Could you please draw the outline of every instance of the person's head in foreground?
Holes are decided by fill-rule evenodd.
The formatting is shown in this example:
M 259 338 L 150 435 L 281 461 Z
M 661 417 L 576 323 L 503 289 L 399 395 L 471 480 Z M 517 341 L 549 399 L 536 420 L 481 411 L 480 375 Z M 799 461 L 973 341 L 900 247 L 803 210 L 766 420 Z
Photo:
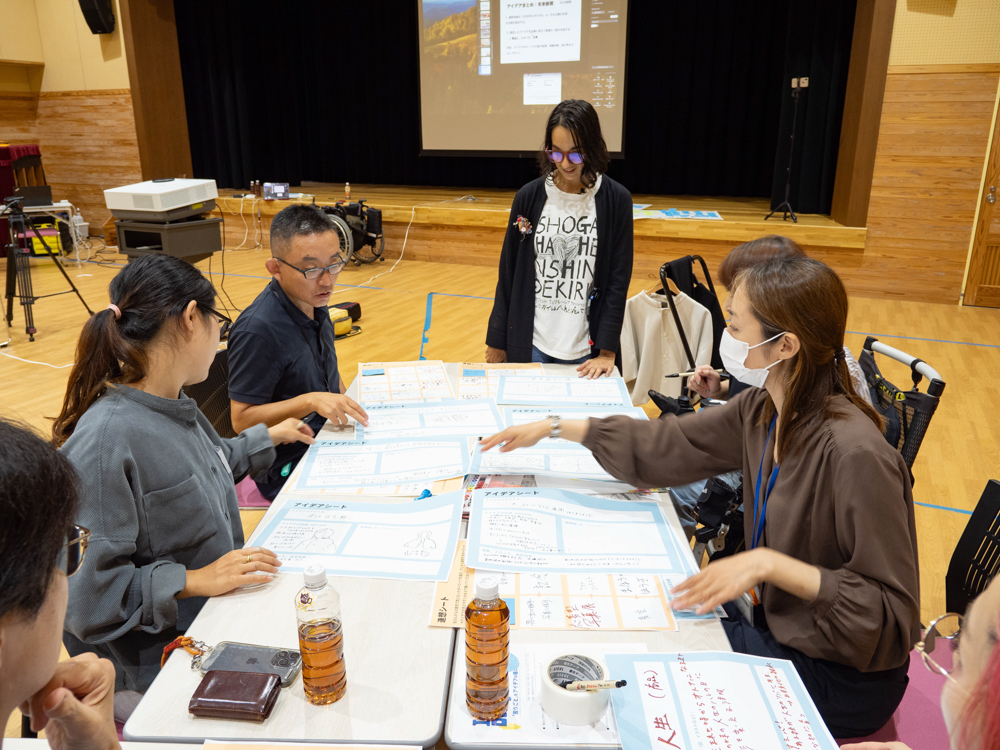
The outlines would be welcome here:
M 941 703 L 953 750 L 1000 750 L 1000 639 L 1000 578 L 996 578 L 968 608 L 961 627 L 958 649 L 953 655 L 953 667 L 942 689 Z M 924 657 L 934 671 L 944 672 L 936 663 L 933 652 Z
M 274 216 L 270 229 L 270 242 L 272 257 L 266 261 L 266 268 L 292 302 L 311 317 L 313 308 L 326 306 L 338 276 L 346 261 L 342 254 L 341 235 L 332 218 L 313 205 L 296 204 L 287 207 Z
M 560 188 L 592 187 L 600 174 L 606 172 L 610 159 L 597 112 L 591 104 L 583 100 L 570 99 L 562 102 L 554 108 L 547 122 L 543 148 L 538 158 L 539 166 L 543 176 L 550 174 L 561 177 Z
M 738 245 L 723 259 L 718 272 L 718 280 L 728 290 L 732 290 L 734 281 L 738 274 L 744 270 L 756 264 L 768 261 L 798 257 L 805 257 L 805 253 L 795 241 L 787 237 L 779 235 L 768 235 Z
M 44 727 L 52 747 L 103 750 L 118 747 L 113 720 L 114 669 L 109 662 L 90 655 L 58 663 L 68 596 L 67 578 L 80 566 L 89 532 L 72 524 L 78 501 L 76 477 L 68 461 L 40 437 L 8 421 L 0 420 L 0 543 L 0 653 L 0 716 L 5 722 L 17 707 L 32 715 L 32 727 L 36 732 Z
M 948 614 L 933 623 L 917 648 L 929 670 L 947 677 L 941 692 L 941 706 L 952 750 L 1000 750 L 1000 577 L 994 579 L 982 594 L 969 605 L 964 618 L 956 614 Z M 911 750 L 902 742 L 865 742 L 844 745 L 842 750 Z M 931 645 L 931 628 L 948 637 L 958 646 L 952 654 L 950 671 L 946 652 L 951 643 L 938 637 L 935 644 Z

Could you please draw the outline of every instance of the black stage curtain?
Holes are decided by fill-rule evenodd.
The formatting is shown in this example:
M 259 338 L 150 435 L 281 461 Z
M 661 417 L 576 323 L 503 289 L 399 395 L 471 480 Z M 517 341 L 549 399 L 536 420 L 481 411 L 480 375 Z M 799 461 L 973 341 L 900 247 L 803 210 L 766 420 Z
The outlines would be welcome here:
M 518 188 L 538 174 L 532 158 L 420 156 L 416 0 L 264 3 L 257 0 L 174 0 L 194 171 L 200 177 L 214 178 L 220 186 L 243 189 L 254 179 L 300 184 L 304 181 L 380 184 Z M 783 198 L 788 135 L 791 125 L 790 77 L 808 75 L 813 83 L 800 105 L 792 204 L 798 212 L 829 212 L 856 0 L 706 0 L 696 3 L 630 0 L 630 35 L 626 93 L 625 158 L 613 162 L 608 173 L 635 193 Z

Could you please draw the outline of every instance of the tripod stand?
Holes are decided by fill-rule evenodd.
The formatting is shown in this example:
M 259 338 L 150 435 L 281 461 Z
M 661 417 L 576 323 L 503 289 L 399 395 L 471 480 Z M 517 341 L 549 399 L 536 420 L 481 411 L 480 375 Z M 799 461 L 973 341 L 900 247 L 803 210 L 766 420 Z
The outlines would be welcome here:
M 783 221 L 791 217 L 793 223 L 797 223 L 797 218 L 791 206 L 790 201 L 791 178 L 794 149 L 795 134 L 797 121 L 797 113 L 801 91 L 808 86 L 808 77 L 797 79 L 792 79 L 792 97 L 794 101 L 792 126 L 790 139 L 789 160 L 786 172 L 786 182 L 784 200 L 778 207 L 769 213 L 763 218 L 766 220 L 779 211 L 783 212 Z
M 90 315 L 94 314 L 87 304 L 59 261 L 57 254 L 53 253 L 46 241 L 39 233 L 31 217 L 25 214 L 22 206 L 23 198 L 9 198 L 4 201 L 9 225 L 9 242 L 7 246 L 6 305 L 5 321 L 9 331 L 13 321 L 14 298 L 19 299 L 25 315 L 25 330 L 29 337 L 29 341 L 34 341 L 34 335 L 37 331 L 33 319 L 33 304 L 39 299 L 74 292 Z M 43 295 L 34 294 L 30 268 L 31 244 L 28 234 L 29 229 L 40 242 L 70 286 L 69 290 Z

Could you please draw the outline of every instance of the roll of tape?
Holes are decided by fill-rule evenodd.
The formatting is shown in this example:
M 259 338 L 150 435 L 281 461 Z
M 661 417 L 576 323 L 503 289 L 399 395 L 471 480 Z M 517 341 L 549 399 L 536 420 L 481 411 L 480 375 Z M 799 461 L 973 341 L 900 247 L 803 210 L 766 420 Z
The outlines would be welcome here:
M 568 691 L 562 686 L 575 681 L 591 681 L 607 679 L 607 671 L 603 664 L 591 657 L 580 655 L 563 655 L 552 660 L 543 671 L 540 699 L 541 708 L 551 718 L 562 724 L 573 726 L 582 726 L 595 723 L 605 715 L 610 697 L 610 690 L 586 691 Z

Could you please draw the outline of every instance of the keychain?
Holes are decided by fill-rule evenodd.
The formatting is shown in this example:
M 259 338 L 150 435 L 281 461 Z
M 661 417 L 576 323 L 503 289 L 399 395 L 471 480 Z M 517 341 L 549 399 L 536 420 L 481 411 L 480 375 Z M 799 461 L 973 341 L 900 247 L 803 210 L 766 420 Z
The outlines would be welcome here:
M 203 657 L 213 651 L 213 648 L 202 642 L 187 636 L 180 636 L 171 642 L 164 648 L 161 660 L 161 668 L 163 668 L 171 652 L 179 648 L 182 648 L 192 655 L 191 670 L 199 670 Z

